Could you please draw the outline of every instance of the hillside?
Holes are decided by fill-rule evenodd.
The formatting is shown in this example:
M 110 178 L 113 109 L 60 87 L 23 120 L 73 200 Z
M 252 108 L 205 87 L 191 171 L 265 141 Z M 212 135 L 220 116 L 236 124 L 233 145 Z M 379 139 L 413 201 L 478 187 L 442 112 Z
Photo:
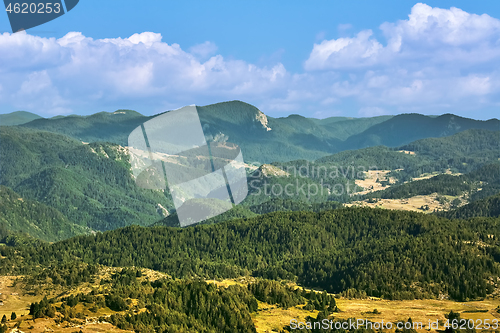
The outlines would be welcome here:
M 296 280 L 300 285 L 324 289 L 337 294 L 348 290 L 387 299 L 429 298 L 444 294 L 458 300 L 472 299 L 485 296 L 493 291 L 494 287 L 486 282 L 487 278 L 499 276 L 500 268 L 497 262 L 500 219 L 478 218 L 459 222 L 419 213 L 360 208 L 344 208 L 320 213 L 306 212 L 276 212 L 248 219 L 184 228 L 153 228 L 129 227 L 92 236 L 81 236 L 36 249 L 27 247 L 9 255 L 6 266 L 19 255 L 27 259 L 24 266 L 39 265 L 45 267 L 58 262 L 74 262 L 78 260 L 93 264 L 97 263 L 120 267 L 129 266 L 153 268 L 177 277 L 230 278 L 249 274 L 266 278 Z
M 495 185 L 500 182 L 490 178 L 498 173 L 496 168 L 481 171 L 481 166 L 497 157 L 496 132 L 485 130 L 466 130 L 450 137 L 420 140 L 402 148 L 415 149 L 419 153 L 409 154 L 399 151 L 400 148 L 374 147 L 338 153 L 313 162 L 299 160 L 262 165 L 249 173 L 248 180 L 249 195 L 242 204 L 246 208 L 258 213 L 280 210 L 319 210 L 310 205 L 351 201 L 354 193 L 361 190 L 355 182 L 364 179 L 366 169 L 393 170 L 389 175 L 401 183 L 385 191 L 377 193 L 371 197 L 405 198 L 412 195 L 424 195 L 437 188 L 443 194 L 469 192 L 481 182 L 482 191 L 472 192 L 471 201 L 497 193 Z M 132 224 L 149 225 L 167 216 L 162 207 L 173 213 L 173 206 L 169 193 L 138 188 L 130 173 L 130 166 L 126 149 L 113 144 L 103 143 L 84 144 L 67 136 L 20 127 L 1 127 L 0 132 L 1 184 L 11 188 L 24 198 L 37 201 L 58 210 L 71 222 L 97 230 L 108 230 Z M 474 179 L 469 184 L 457 183 L 460 178 L 444 175 L 435 179 L 401 184 L 426 172 L 442 172 L 449 168 L 456 172 L 474 170 Z M 232 210 L 208 222 L 219 222 L 227 219 L 252 216 L 249 211 L 236 213 Z M 176 215 L 166 219 L 166 225 L 175 225 Z M 444 187 L 437 183 L 438 179 L 447 179 L 450 184 Z M 429 183 L 429 189 L 424 191 L 420 184 Z M 233 124 L 245 121 L 233 116 Z M 267 203 L 275 199 L 284 203 Z M 443 152 L 449 146 L 448 156 Z
M 366 170 L 392 170 L 391 176 L 401 181 L 409 181 L 423 174 L 436 172 L 443 173 L 449 169 L 454 172 L 469 173 L 487 164 L 498 161 L 500 138 L 500 131 L 495 131 L 476 129 L 470 129 L 447 137 L 422 139 L 396 148 L 381 146 L 345 151 L 318 159 L 314 163 L 319 164 L 334 165 L 346 167 L 348 166 Z
M 309 203 L 300 201 L 296 201 L 288 199 L 284 199 L 273 197 L 272 198 L 259 204 L 248 206 L 248 204 L 238 205 L 235 206 L 223 213 L 214 217 L 207 219 L 199 224 L 211 224 L 238 219 L 246 219 L 254 217 L 258 215 L 281 211 L 307 211 L 318 212 L 340 208 L 342 207 L 342 204 L 332 201 L 317 203 Z M 155 226 L 180 227 L 176 211 L 174 213 L 152 225 Z M 206 200 L 201 203 L 206 205 Z
M 257 214 L 241 205 L 237 205 L 224 212 L 219 215 L 213 217 L 203 221 L 199 224 L 208 224 L 219 223 L 225 221 L 236 219 L 244 218 L 248 218 L 257 216 Z M 176 212 L 159 221 L 152 225 L 155 226 L 180 227 L 179 220 Z M 198 204 L 207 205 L 207 201 L 205 200 Z M 220 201 L 218 202 L 214 202 L 214 204 L 228 204 Z M 200 209 L 198 205 L 195 209 Z
M 319 203 L 310 203 L 298 201 L 287 199 L 273 198 L 261 204 L 252 206 L 249 207 L 249 210 L 257 214 L 265 214 L 273 212 L 284 211 L 305 211 L 318 212 L 340 208 L 343 206 L 339 202 L 331 201 Z
M 89 229 L 72 223 L 60 212 L 53 208 L 32 200 L 26 200 L 7 187 L 0 185 L 0 224 L 11 233 L 23 233 L 42 240 L 51 242 L 69 238 L 78 235 L 89 233 Z
M 478 200 L 471 203 L 465 205 L 456 209 L 445 212 L 439 212 L 439 215 L 447 218 L 462 219 L 466 219 L 474 217 L 500 217 L 500 194 L 498 194 L 493 196 Z
M 42 118 L 31 121 L 22 125 L 23 127 L 63 134 L 71 137 L 77 140 L 87 142 L 101 141 L 110 142 L 124 146 L 127 144 L 127 139 L 128 135 L 133 129 L 149 119 L 148 117 L 144 116 L 137 112 L 129 110 L 118 110 L 114 112 L 101 112 L 88 116 L 78 116 L 74 115 L 62 117 L 49 118 L 49 119 Z
M 500 122 L 497 118 L 486 121 L 482 121 L 465 118 L 450 114 L 447 114 L 436 117 L 431 117 L 418 114 L 401 114 L 390 119 L 382 123 L 374 125 L 363 132 L 352 136 L 347 139 L 342 147 L 345 149 L 356 149 L 380 145 L 391 147 L 397 147 L 420 139 L 433 137 L 436 138 L 448 136 L 470 129 L 483 129 L 492 131 L 496 131 L 500 130 Z
M 472 192 L 478 188 L 479 184 L 472 181 L 466 176 L 458 176 L 446 174 L 442 174 L 426 179 L 419 180 L 392 186 L 384 190 L 373 192 L 364 196 L 366 198 L 400 199 L 421 195 L 429 195 L 433 193 L 449 196 L 459 196 L 466 192 Z
M 462 213 L 461 206 L 468 203 L 473 203 L 480 199 L 500 192 L 500 163 L 491 163 L 483 166 L 467 174 L 453 174 L 449 172 L 441 174 L 437 173 L 427 174 L 422 177 L 409 181 L 392 183 L 389 185 L 386 179 L 378 180 L 374 184 L 379 185 L 373 190 L 364 191 L 356 194 L 352 197 L 352 201 L 349 205 L 395 209 L 424 211 L 428 213 L 437 212 L 442 216 L 460 218 Z M 478 216 L 496 216 L 488 214 L 488 209 L 480 206 L 470 205 L 476 209 L 466 208 L 465 211 L 474 211 L 469 214 L 463 215 L 463 219 Z M 458 215 L 447 215 L 446 211 L 451 211 L 457 209 Z
M 163 217 L 158 210 L 158 205 L 171 209 L 172 205 L 171 200 L 161 191 L 146 190 L 138 187 L 131 175 L 128 155 L 122 147 L 113 144 L 95 143 L 87 145 L 63 135 L 17 127 L 0 127 L 0 157 L 1 165 L 0 184 L 10 187 L 25 199 L 34 200 L 56 209 L 65 215 L 71 222 L 96 230 L 107 230 L 132 224 L 148 225 Z

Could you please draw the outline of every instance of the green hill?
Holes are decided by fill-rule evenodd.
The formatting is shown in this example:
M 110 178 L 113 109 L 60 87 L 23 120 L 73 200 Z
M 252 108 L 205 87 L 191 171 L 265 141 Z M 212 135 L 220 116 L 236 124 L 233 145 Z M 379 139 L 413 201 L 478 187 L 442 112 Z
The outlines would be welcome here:
M 255 107 L 249 104 L 238 101 L 233 101 L 198 107 L 199 115 L 207 137 L 213 137 L 222 133 L 229 142 L 235 143 L 241 147 L 246 161 L 253 162 L 267 163 L 275 161 L 284 161 L 302 158 L 313 159 L 323 156 L 328 152 L 334 152 L 340 141 L 331 133 L 322 126 L 307 118 L 295 115 L 284 118 L 273 118 L 265 115 Z
M 363 198 L 372 198 L 395 199 L 409 198 L 414 196 L 423 195 L 429 195 L 433 193 L 437 193 L 443 195 L 454 196 L 458 196 L 465 192 L 471 192 L 476 189 L 478 184 L 475 184 L 469 180 L 466 176 L 457 176 L 445 174 L 441 174 L 428 179 L 419 180 L 397 185 L 394 185 L 384 190 L 373 192 L 364 196 Z
M 247 204 L 234 206 L 226 212 L 208 219 L 199 224 L 211 224 L 238 219 L 246 219 L 254 217 L 258 215 L 265 214 L 272 212 L 287 211 L 307 211 L 318 212 L 340 208 L 342 207 L 342 204 L 332 201 L 317 203 L 310 203 L 273 197 L 269 200 L 253 206 L 248 206 Z M 174 213 L 163 219 L 155 223 L 154 226 L 180 227 L 176 211 Z M 202 203 L 206 203 L 206 199 Z
M 38 119 L 22 125 L 24 127 L 56 133 L 64 134 L 80 141 L 89 142 L 102 141 L 112 142 L 124 146 L 127 144 L 127 138 L 131 131 L 141 124 L 149 119 L 149 118 L 135 111 L 129 110 L 118 110 L 114 112 L 101 112 L 88 116 L 78 116 L 74 115 L 47 119 Z
M 6 126 L 19 125 L 24 124 L 36 119 L 42 119 L 42 117 L 32 113 L 24 111 L 17 111 L 7 114 L 0 114 L 0 126 Z
M 500 122 L 497 118 L 486 121 L 482 121 L 465 118 L 450 114 L 447 114 L 436 117 L 431 117 L 418 114 L 401 114 L 390 119 L 382 123 L 374 125 L 363 132 L 350 137 L 344 142 L 343 149 L 356 149 L 380 145 L 391 147 L 397 147 L 420 139 L 434 137 L 436 138 L 448 136 L 470 129 L 483 129 L 492 131 L 496 131 L 500 130 Z
M 420 213 L 360 208 L 344 208 L 320 213 L 308 212 L 278 212 L 247 219 L 185 228 L 156 227 L 152 228 L 130 227 L 89 236 L 81 236 L 35 249 L 23 247 L 18 254 L 27 258 L 25 265 L 49 265 L 56 262 L 73 262 L 80 260 L 93 264 L 97 263 L 121 267 L 129 266 L 146 267 L 165 272 L 175 277 L 227 278 L 250 274 L 272 279 L 284 278 L 294 280 L 306 287 L 321 288 L 335 294 L 349 290 L 387 299 L 406 299 L 436 297 L 440 294 L 449 295 L 452 299 L 463 300 L 484 297 L 495 289 L 486 280 L 500 276 L 500 267 L 494 257 L 500 251 L 496 240 L 500 235 L 500 218 L 479 218 L 459 222 Z M 477 241 L 489 246 L 477 246 Z
M 402 168 L 405 169 L 415 166 L 416 164 L 423 163 L 421 156 L 406 154 L 402 153 L 397 150 L 383 146 L 375 146 L 377 147 L 372 147 L 355 150 L 349 150 L 321 158 L 314 162 L 318 164 L 324 164 L 361 167 L 366 169 L 393 170 Z
M 475 217 L 500 217 L 500 194 L 475 201 L 463 206 L 456 209 L 445 212 L 439 212 L 439 215 L 449 218 L 464 219 Z
M 447 137 L 422 139 L 396 148 L 390 148 L 383 146 L 379 146 L 341 152 L 315 160 L 315 164 L 336 165 L 345 167 L 352 166 L 358 168 L 384 170 L 398 170 L 391 173 L 391 176 L 401 181 L 408 181 L 425 173 L 444 172 L 449 169 L 455 172 L 468 173 L 480 168 L 485 165 L 498 160 L 500 152 L 500 131 L 493 131 L 481 129 L 470 129 Z M 408 154 L 403 151 L 408 151 L 414 154 Z
M 122 147 L 107 143 L 84 144 L 67 136 L 21 127 L 0 127 L 0 165 L 2 169 L 0 183 L 13 189 L 24 198 L 34 200 L 59 210 L 72 222 L 97 230 L 108 230 L 132 224 L 149 225 L 163 218 L 161 206 L 172 212 L 173 205 L 168 192 L 141 189 L 137 187 L 131 175 L 128 155 Z M 247 208 L 253 207 L 253 211 L 270 212 L 280 208 L 255 208 L 261 205 L 269 205 L 269 200 L 275 199 L 302 203 L 302 210 L 318 210 L 310 205 L 331 202 L 348 202 L 356 188 L 354 180 L 363 178 L 362 170 L 367 170 L 374 166 L 378 169 L 403 169 L 390 174 L 403 182 L 426 172 L 443 171 L 451 167 L 453 171 L 468 172 L 476 169 L 473 184 L 482 182 L 482 191 L 472 193 L 471 199 L 476 200 L 497 193 L 500 189 L 494 186 L 500 182 L 490 178 L 498 169 L 481 171 L 481 166 L 498 158 L 496 132 L 485 130 L 468 130 L 449 137 L 424 139 L 399 148 L 375 147 L 338 153 L 315 161 L 299 160 L 264 165 L 249 175 L 249 195 L 242 204 Z M 398 197 L 424 193 L 437 188 L 442 192 L 448 189 L 454 193 L 471 190 L 472 183 L 455 183 L 460 179 L 452 176 L 441 176 L 433 180 L 399 185 L 378 194 Z M 233 216 L 229 213 L 210 221 L 218 222 L 229 218 L 250 216 L 241 214 Z M 400 148 L 414 149 L 417 153 L 413 155 L 398 152 Z M 243 123 L 247 121 L 233 116 L 233 124 Z M 295 203 L 296 208 L 282 206 L 284 210 L 300 210 Z M 108 118 L 109 114 L 101 114 L 94 117 Z M 429 184 L 425 192 L 420 184 Z M 447 180 L 447 186 L 437 180 Z M 317 172 L 323 168 L 327 173 Z M 339 170 L 332 176 L 332 170 Z
M 22 198 L 16 193 L 7 187 L 0 185 L 0 224 L 5 229 L 12 233 L 23 233 L 42 240 L 51 242 L 69 238 L 78 235 L 89 233 L 89 229 L 70 222 L 62 213 L 55 209 L 35 201 Z
M 265 214 L 273 212 L 284 211 L 305 211 L 318 212 L 340 208 L 342 207 L 342 204 L 334 201 L 331 201 L 319 203 L 310 203 L 304 202 L 278 198 L 272 198 L 272 199 L 258 205 L 250 206 L 249 210 L 257 214 Z
M 159 204 L 170 210 L 172 206 L 171 199 L 162 192 L 138 188 L 131 174 L 127 152 L 121 147 L 113 144 L 101 143 L 92 143 L 87 145 L 63 135 L 17 127 L 0 127 L 0 163 L 1 168 L 0 183 L 13 189 L 24 198 L 34 200 L 59 210 L 72 222 L 98 230 L 107 230 L 132 224 L 149 225 L 162 218 L 157 209 Z
M 246 208 L 243 206 L 237 205 L 224 212 L 219 215 L 213 217 L 203 221 L 198 224 L 212 224 L 235 219 L 255 217 L 257 214 Z M 179 221 L 176 211 L 174 213 L 159 221 L 152 226 L 181 227 Z M 200 209 L 199 205 L 207 205 L 207 199 L 197 203 L 196 209 L 199 210 Z M 214 199 L 213 205 L 218 205 L 219 210 L 221 203 L 227 204 L 218 200 Z
M 319 120 L 313 119 L 320 124 L 325 126 L 329 132 L 335 133 L 336 138 L 341 140 L 345 140 L 351 136 L 358 134 L 363 132 L 369 128 L 375 125 L 386 121 L 394 117 L 392 116 L 375 116 L 377 117 L 359 118 L 337 117 L 333 117 Z
M 469 200 L 474 201 L 489 193 L 497 193 L 500 189 L 500 163 L 491 163 L 484 166 L 468 174 L 462 175 L 456 175 L 442 174 L 429 178 L 394 185 L 386 189 L 367 194 L 361 197 L 361 199 L 372 198 L 397 199 L 408 198 L 419 195 L 428 195 L 433 193 L 437 193 L 442 195 L 457 196 L 467 192 L 470 196 Z

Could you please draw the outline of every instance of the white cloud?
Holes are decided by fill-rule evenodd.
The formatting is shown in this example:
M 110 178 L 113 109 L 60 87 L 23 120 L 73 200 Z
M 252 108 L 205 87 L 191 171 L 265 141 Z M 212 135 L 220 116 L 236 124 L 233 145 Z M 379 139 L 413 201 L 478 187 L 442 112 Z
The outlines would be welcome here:
M 500 21 L 485 14 L 481 15 L 471 14 L 457 8 L 453 7 L 449 9 L 433 8 L 425 4 L 417 3 L 412 9 L 408 20 L 400 21 L 396 23 L 384 23 L 381 28 L 389 39 L 389 45 L 393 51 L 400 51 L 405 45 L 411 47 L 411 42 L 418 42 L 420 47 L 424 46 L 430 48 L 442 48 L 448 46 L 456 47 L 469 45 L 477 48 L 477 41 L 490 42 L 494 43 L 498 40 L 498 36 L 500 29 Z
M 380 28 L 388 41 L 384 45 L 374 38 L 372 30 L 364 30 L 358 33 L 355 37 L 324 40 L 319 44 L 315 44 L 311 53 L 305 64 L 306 70 L 317 70 L 355 68 L 369 65 L 376 66 L 392 67 L 402 62 L 424 62 L 428 64 L 440 64 L 454 62 L 464 65 L 482 63 L 489 61 L 497 61 L 500 55 L 500 20 L 485 14 L 481 15 L 471 14 L 454 7 L 449 9 L 433 8 L 427 5 L 419 3 L 413 7 L 408 19 L 392 23 L 383 23 Z
M 458 8 L 442 9 L 419 3 L 413 7 L 407 20 L 381 24 L 380 28 L 386 40 L 376 40 L 371 30 L 364 30 L 354 36 L 322 41 L 314 46 L 304 65 L 305 70 L 314 73 L 330 73 L 331 78 L 324 83 L 331 85 L 333 97 L 353 96 L 359 104 L 398 112 L 411 110 L 418 112 L 456 112 L 460 110 L 472 110 L 478 106 L 497 105 L 500 100 L 500 20 L 485 14 L 479 15 L 468 13 Z M 359 114 L 365 114 L 366 110 L 362 107 Z
M 309 58 L 305 63 L 306 70 L 339 69 L 349 67 L 359 67 L 371 65 L 377 61 L 377 56 L 383 48 L 381 44 L 370 36 L 373 34 L 371 30 L 365 30 L 358 33 L 356 37 L 352 38 L 340 38 L 332 40 L 324 40 L 319 44 L 315 44 Z
M 0 84 L 5 85 L 0 107 L 9 105 L 15 109 L 28 109 L 35 112 L 50 114 L 55 109 L 78 107 L 83 105 L 101 109 L 100 105 L 110 105 L 131 103 L 150 103 L 158 105 L 171 104 L 175 105 L 192 104 L 201 96 L 209 96 L 215 100 L 242 99 L 257 96 L 269 96 L 275 89 L 279 89 L 288 74 L 284 66 L 280 62 L 271 67 L 258 67 L 240 60 L 227 60 L 219 54 L 202 61 L 198 57 L 205 57 L 216 50 L 216 46 L 209 42 L 193 47 L 190 52 L 186 52 L 177 44 L 164 43 L 160 34 L 146 32 L 126 38 L 91 39 L 78 32 L 71 32 L 59 39 L 37 37 L 22 33 L 0 35 Z
M 197 55 L 202 58 L 205 58 L 212 55 L 218 50 L 217 45 L 209 41 L 206 41 L 206 42 L 192 46 L 189 50 L 191 54 Z

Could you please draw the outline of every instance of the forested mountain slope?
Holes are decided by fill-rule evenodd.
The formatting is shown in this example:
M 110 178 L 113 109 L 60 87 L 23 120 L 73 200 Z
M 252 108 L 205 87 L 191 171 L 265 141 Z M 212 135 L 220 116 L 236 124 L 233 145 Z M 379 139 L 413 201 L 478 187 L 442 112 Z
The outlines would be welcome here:
M 7 270 L 20 254 L 27 267 L 34 265 L 46 266 L 54 262 L 72 262 L 76 260 L 114 266 L 135 266 L 152 268 L 179 277 L 235 277 L 248 274 L 274 279 L 283 278 L 295 280 L 303 286 L 323 288 L 336 293 L 351 289 L 365 292 L 369 295 L 391 299 L 408 299 L 446 294 L 455 299 L 461 300 L 483 297 L 495 288 L 486 280 L 500 274 L 498 262 L 500 250 L 498 245 L 500 218 L 478 218 L 459 222 L 420 213 L 357 208 L 345 208 L 320 213 L 306 212 L 276 212 L 248 219 L 184 228 L 153 228 L 129 227 L 92 236 L 77 237 L 37 249 L 23 248 L 18 254 L 5 252 L 8 257 L 2 269 Z M 478 242 L 489 246 L 477 246 Z
M 377 170 L 397 170 L 390 174 L 401 181 L 408 181 L 425 173 L 440 172 L 444 173 L 448 169 L 454 172 L 468 173 L 499 160 L 500 152 L 500 130 L 494 131 L 478 129 L 470 129 L 447 137 L 422 139 L 400 147 L 390 148 L 383 146 L 372 147 L 356 150 L 345 151 L 315 160 L 316 165 L 332 165 Z
M 80 141 L 88 142 L 101 141 L 112 142 L 123 146 L 126 145 L 128 136 L 133 129 L 149 119 L 149 117 L 144 116 L 135 111 L 129 110 L 118 110 L 114 112 L 101 112 L 88 116 L 80 116 L 74 115 L 62 117 L 37 119 L 28 123 L 22 124 L 23 127 L 52 132 L 66 135 Z
M 149 225 L 165 217 L 165 209 L 172 213 L 173 206 L 168 192 L 146 190 L 137 187 L 131 175 L 127 152 L 115 144 L 101 143 L 84 144 L 66 136 L 19 127 L 0 127 L 0 184 L 11 188 L 24 198 L 34 200 L 59 210 L 71 222 L 97 230 L 107 230 L 132 224 Z M 392 148 L 376 147 L 338 153 L 315 161 L 299 160 L 263 165 L 248 175 L 249 194 L 243 205 L 247 208 L 254 207 L 252 211 L 267 212 L 281 210 L 319 210 L 303 206 L 332 202 L 349 202 L 357 188 L 355 180 L 364 178 L 363 170 L 376 169 L 397 170 L 390 174 L 401 182 L 419 176 L 424 172 L 443 172 L 449 168 L 456 172 L 473 172 L 474 176 L 466 183 L 456 183 L 460 178 L 444 175 L 432 180 L 398 185 L 373 196 L 406 197 L 411 193 L 423 194 L 417 188 L 421 184 L 428 183 L 434 188 L 439 185 L 441 190 L 448 188 L 454 193 L 469 190 L 472 184 L 481 184 L 482 190 L 471 194 L 471 201 L 500 192 L 500 167 L 493 166 L 483 170 L 481 166 L 497 160 L 497 133 L 486 130 L 468 130 L 450 137 L 420 140 L 403 148 L 414 149 L 418 152 L 410 155 Z M 234 217 L 250 217 L 249 213 L 231 211 L 222 216 L 215 218 L 212 222 Z M 273 199 L 295 202 L 295 208 L 280 204 L 267 204 Z M 436 180 L 446 180 L 450 183 L 446 187 L 440 186 Z M 406 188 L 404 195 L 397 195 L 395 191 Z M 445 154 L 446 146 L 450 152 Z
M 120 146 L 104 143 L 94 143 L 87 145 L 63 135 L 16 127 L 0 127 L 0 159 L 1 163 L 0 184 L 10 187 L 25 199 L 34 200 L 57 209 L 67 217 L 71 222 L 97 230 L 107 230 L 132 224 L 148 225 L 163 217 L 158 208 L 158 203 L 169 210 L 172 205 L 171 200 L 161 191 L 146 190 L 138 187 L 131 175 L 128 155 Z
M 400 184 L 393 185 L 387 189 L 370 193 L 364 196 L 364 198 L 373 198 L 396 199 L 407 198 L 419 195 L 428 195 L 434 193 L 450 196 L 459 196 L 466 193 L 471 201 L 477 200 L 478 198 L 483 197 L 484 193 L 496 193 L 500 191 L 500 163 L 496 162 L 484 166 L 467 174 L 461 175 L 440 174 L 430 178 L 417 180 Z
M 444 212 L 439 212 L 439 215 L 449 218 L 460 219 L 466 219 L 479 216 L 488 217 L 500 217 L 500 193 L 493 196 L 478 200 L 453 210 L 448 211 Z
M 500 130 L 500 122 L 497 118 L 486 121 L 482 121 L 465 118 L 450 114 L 446 114 L 436 117 L 431 117 L 418 114 L 400 114 L 382 123 L 373 126 L 361 133 L 352 136 L 347 139 L 344 144 L 344 149 L 356 149 L 379 145 L 384 145 L 390 147 L 397 147 L 420 139 L 434 137 L 434 138 L 449 136 L 468 129 L 483 129 L 492 131 L 496 131 Z
M 16 193 L 7 187 L 0 185 L 0 223 L 9 231 L 15 233 L 24 233 L 45 241 L 55 241 L 69 238 L 78 235 L 89 233 L 89 229 L 73 223 L 68 220 L 62 213 L 55 209 L 35 201 L 22 198 Z

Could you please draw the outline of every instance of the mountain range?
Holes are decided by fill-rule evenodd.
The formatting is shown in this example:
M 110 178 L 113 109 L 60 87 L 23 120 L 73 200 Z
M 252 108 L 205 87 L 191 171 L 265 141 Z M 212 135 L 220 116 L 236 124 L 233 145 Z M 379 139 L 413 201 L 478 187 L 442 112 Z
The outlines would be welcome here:
M 367 197 L 401 198 L 413 193 L 421 194 L 431 191 L 447 195 L 441 184 L 451 187 L 452 194 L 468 190 L 471 194 L 471 201 L 485 198 L 500 191 L 492 175 L 498 174 L 496 167 L 481 169 L 499 160 L 499 120 L 479 121 L 448 114 L 436 117 L 411 114 L 358 119 L 341 117 L 315 119 L 294 115 L 283 118 L 268 117 L 256 108 L 243 102 L 232 101 L 197 108 L 207 139 L 227 140 L 240 145 L 247 163 L 249 194 L 242 204 L 206 222 L 213 223 L 236 218 L 248 218 L 275 211 L 318 211 L 336 208 L 353 199 L 352 194 L 361 189 L 355 182 L 364 179 L 365 173 L 354 172 L 354 168 L 389 170 L 396 183 L 389 189 Z M 46 119 L 26 112 L 17 112 L 3 116 L 0 120 L 10 119 L 11 126 L 0 126 L 0 182 L 4 199 L 0 206 L 3 211 L 16 211 L 16 219 L 2 220 L 12 232 L 23 231 L 39 239 L 53 241 L 93 231 L 105 231 L 135 224 L 146 226 L 154 224 L 174 226 L 178 223 L 172 199 L 168 190 L 151 190 L 138 188 L 132 174 L 126 146 L 128 133 L 151 118 L 129 110 L 119 110 L 112 113 L 102 112 L 89 116 L 69 116 Z M 410 182 L 424 173 L 443 173 L 447 170 L 457 173 L 476 173 L 475 178 L 466 178 L 467 184 L 456 184 L 457 178 L 444 176 L 432 183 L 428 181 Z M 313 195 L 299 191 L 290 196 L 283 192 L 277 193 L 268 189 L 283 188 L 292 182 L 295 189 L 306 188 L 329 189 Z M 339 177 L 320 176 L 313 171 L 321 168 L 328 170 L 340 170 Z M 340 194 L 331 191 L 336 186 L 351 189 Z M 482 191 L 475 192 L 478 182 L 482 182 Z M 285 170 L 301 170 L 304 174 L 290 173 Z M 41 216 L 39 220 L 32 219 L 34 215 Z
M 197 108 L 206 141 L 218 142 L 208 145 L 209 155 L 196 148 L 178 156 L 127 147 L 128 133 L 152 118 L 127 109 L 84 116 L 59 116 L 48 119 L 23 111 L 0 116 L 0 194 L 0 316 L 0 333 L 10 330 L 39 331 L 82 328 L 81 332 L 99 331 L 170 332 L 290 332 L 285 315 L 321 323 L 325 319 L 339 322 L 348 318 L 359 318 L 346 303 L 363 308 L 362 318 L 416 318 L 400 311 L 396 317 L 391 307 L 402 307 L 389 300 L 429 300 L 445 308 L 474 299 L 463 315 L 497 315 L 495 299 L 500 293 L 500 135 L 499 120 L 479 121 L 448 114 L 440 116 L 409 114 L 358 119 L 343 117 L 315 119 L 294 115 L 282 118 L 271 118 L 252 106 L 236 100 Z M 180 170 L 182 182 L 206 174 L 206 166 L 223 166 L 235 157 L 233 142 L 242 147 L 248 194 L 238 205 L 214 198 L 179 196 L 182 206 L 177 211 L 168 187 L 177 184 L 170 179 L 163 186 L 146 186 L 154 179 L 150 173 L 134 174 L 137 156 L 161 157 L 163 170 Z M 204 211 L 214 217 L 182 229 L 178 216 L 187 211 Z M 368 303 L 367 296 L 383 299 L 384 309 L 366 312 Z M 461 315 L 447 312 L 433 318 L 441 321 Z M 222 190 L 233 193 L 231 186 L 213 188 L 208 181 L 212 195 Z
M 450 114 L 435 117 L 416 114 L 403 114 L 396 116 L 385 116 L 369 118 L 357 118 L 335 117 L 323 119 L 308 118 L 298 115 L 292 115 L 282 118 L 269 117 L 252 105 L 238 101 L 232 101 L 197 107 L 206 138 L 210 139 L 227 140 L 240 146 L 247 161 L 266 163 L 303 159 L 312 160 L 346 150 L 351 150 L 380 145 L 395 147 L 407 144 L 416 140 L 431 137 L 445 137 L 469 129 L 484 129 L 496 131 L 500 129 L 500 121 L 496 119 L 482 121 L 465 118 Z M 48 119 L 40 118 L 29 121 L 29 117 L 19 126 L 67 135 L 77 140 L 87 142 L 104 141 L 126 146 L 130 132 L 144 122 L 156 116 L 144 116 L 133 110 L 118 110 L 114 112 L 101 112 L 88 116 L 74 116 L 56 117 Z M 13 113 L 2 117 L 12 117 Z

